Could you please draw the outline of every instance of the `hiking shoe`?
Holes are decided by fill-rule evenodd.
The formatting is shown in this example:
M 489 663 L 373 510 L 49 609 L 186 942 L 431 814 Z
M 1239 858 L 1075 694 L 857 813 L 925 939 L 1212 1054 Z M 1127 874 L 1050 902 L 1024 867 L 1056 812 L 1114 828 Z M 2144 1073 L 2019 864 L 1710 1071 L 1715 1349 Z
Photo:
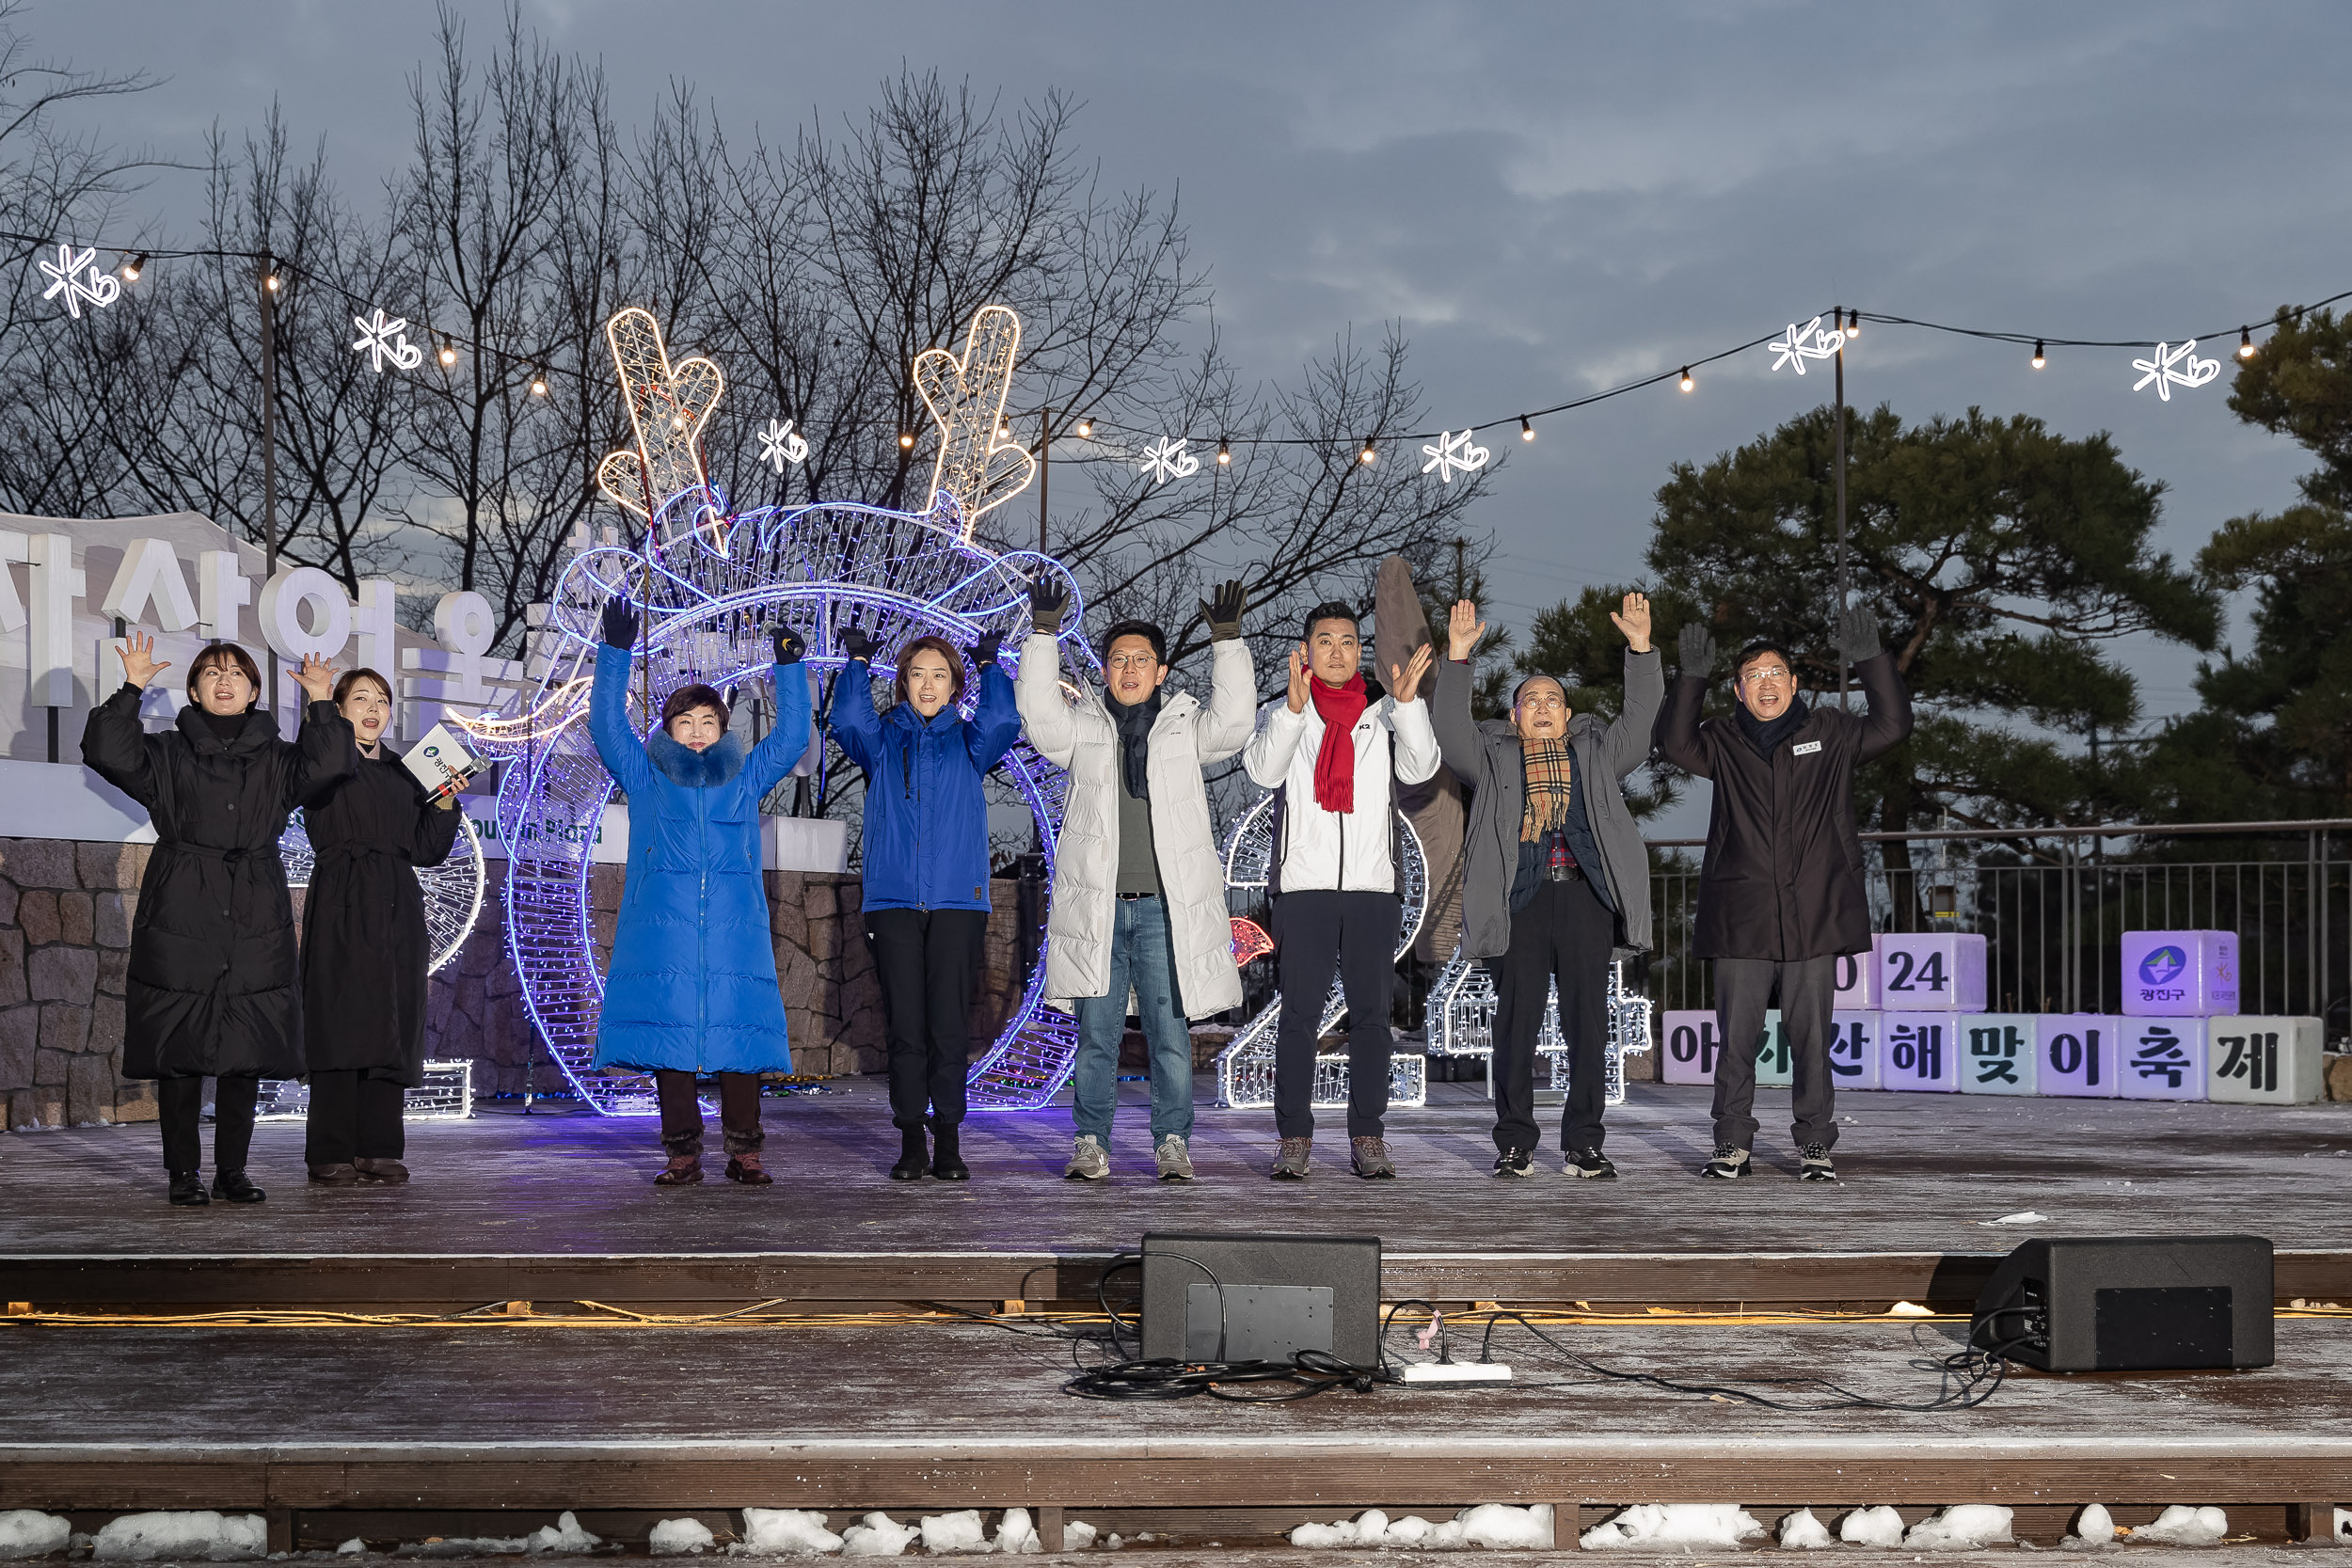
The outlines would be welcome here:
M 1158 1140 L 1155 1152 L 1158 1180 L 1166 1181 L 1191 1182 L 1196 1180 L 1194 1168 L 1189 1157 L 1187 1142 L 1185 1136 L 1170 1133 Z
M 1077 1134 L 1073 1139 L 1072 1155 L 1064 1173 L 1065 1179 L 1093 1181 L 1104 1180 L 1110 1174 L 1107 1154 L 1102 1144 L 1091 1134 Z
M 1703 1178 L 1722 1180 L 1735 1180 L 1747 1177 L 1752 1174 L 1751 1151 L 1744 1148 L 1725 1145 L 1718 1147 L 1698 1174 Z
M 1497 1178 L 1532 1178 L 1536 1172 L 1531 1152 L 1523 1149 L 1507 1149 L 1501 1152 L 1492 1167 L 1492 1174 Z
M 1393 1180 L 1397 1173 L 1383 1138 L 1375 1135 L 1351 1137 L 1351 1164 L 1355 1175 L 1364 1180 Z
M 1277 1159 L 1268 1173 L 1276 1180 L 1302 1180 L 1308 1178 L 1311 1147 L 1311 1138 L 1283 1138 L 1279 1140 Z
M 1804 1180 L 1835 1182 L 1838 1180 L 1829 1148 L 1821 1144 L 1802 1145 L 1799 1179 Z
M 1581 1178 L 1601 1180 L 1613 1180 L 1618 1178 L 1617 1168 L 1598 1149 L 1587 1148 L 1567 1150 L 1565 1167 L 1567 1173 Z

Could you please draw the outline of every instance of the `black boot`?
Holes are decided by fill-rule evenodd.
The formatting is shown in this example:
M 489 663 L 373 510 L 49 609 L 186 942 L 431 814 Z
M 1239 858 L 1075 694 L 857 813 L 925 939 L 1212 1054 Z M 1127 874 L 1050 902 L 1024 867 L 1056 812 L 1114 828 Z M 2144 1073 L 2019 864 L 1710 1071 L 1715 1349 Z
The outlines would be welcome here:
M 210 1200 L 205 1189 L 200 1170 L 169 1172 L 168 1202 L 174 1206 L 206 1206 Z
M 902 1150 L 900 1157 L 888 1172 L 890 1180 L 904 1181 L 918 1180 L 925 1175 L 929 1164 L 929 1156 L 924 1131 L 919 1127 L 901 1128 Z
M 212 1195 L 231 1203 L 242 1204 L 259 1203 L 264 1201 L 266 1194 L 251 1180 L 246 1171 L 241 1169 L 216 1173 L 212 1187 Z
M 932 1178 L 943 1180 L 967 1180 L 970 1176 L 969 1169 L 961 1158 L 959 1146 L 960 1134 L 957 1127 L 941 1127 L 935 1132 L 933 1155 L 930 1169 Z

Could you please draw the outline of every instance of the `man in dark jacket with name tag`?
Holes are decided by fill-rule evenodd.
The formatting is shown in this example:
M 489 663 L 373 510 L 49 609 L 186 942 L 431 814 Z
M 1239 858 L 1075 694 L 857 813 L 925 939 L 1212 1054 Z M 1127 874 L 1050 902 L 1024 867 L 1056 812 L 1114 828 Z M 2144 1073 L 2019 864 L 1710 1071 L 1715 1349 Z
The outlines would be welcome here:
M 1728 718 L 1699 719 L 1716 650 L 1704 625 L 1686 626 L 1678 636 L 1681 668 L 1658 725 L 1657 747 L 1663 759 L 1714 784 L 1709 829 L 1700 879 L 1692 956 L 1711 960 L 1722 1044 L 1713 1085 L 1714 1153 L 1700 1174 L 1731 1180 L 1750 1175 L 1756 1061 L 1766 1012 L 1777 994 L 1792 1066 L 1792 1132 L 1804 1180 L 1836 1180 L 1834 1088 L 1828 1056 L 1837 957 L 1868 951 L 1871 936 L 1852 802 L 1853 771 L 1904 740 L 1913 726 L 1908 694 L 1871 610 L 1858 605 L 1837 612 L 1835 643 L 1866 694 L 1866 714 L 1810 707 L 1796 692 L 1791 659 L 1781 643 L 1764 640 L 1742 648 L 1734 666 L 1738 706 Z

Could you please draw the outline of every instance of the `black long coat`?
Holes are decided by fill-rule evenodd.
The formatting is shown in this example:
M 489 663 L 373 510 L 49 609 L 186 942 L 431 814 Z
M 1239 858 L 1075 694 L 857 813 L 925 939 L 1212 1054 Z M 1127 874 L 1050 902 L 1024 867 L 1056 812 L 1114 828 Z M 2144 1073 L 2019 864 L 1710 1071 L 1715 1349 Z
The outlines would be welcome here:
M 425 1000 L 431 944 L 416 867 L 439 865 L 450 854 L 461 821 L 456 809 L 440 809 L 389 746 L 375 759 L 361 755 L 353 775 L 335 783 L 305 808 L 305 824 L 317 859 L 304 904 L 302 966 L 307 1055 L 310 1071 L 356 1069 L 411 1087 L 423 1082 Z
M 172 730 L 149 735 L 139 721 L 139 689 L 127 685 L 91 713 L 83 738 L 84 763 L 148 810 L 159 836 L 142 880 L 131 946 L 123 1073 L 152 1079 L 209 1075 L 291 1078 L 304 1073 L 302 1016 L 291 902 L 278 844 L 291 810 L 354 768 L 357 758 L 353 728 L 331 703 L 309 704 L 296 743 L 281 740 L 268 713 L 249 712 L 245 729 L 224 744 L 192 704 Z
M 1734 716 L 1699 721 L 1707 682 L 1693 675 L 1676 679 L 1657 725 L 1657 748 L 1665 760 L 1713 783 L 1710 822 L 1699 886 L 1692 956 L 1791 960 L 1867 951 L 1871 935 L 1852 801 L 1853 770 L 1899 743 L 1913 728 L 1908 693 L 1891 656 L 1883 653 L 1852 667 L 1868 706 L 1861 717 L 1820 705 L 1765 757 L 1746 739 Z

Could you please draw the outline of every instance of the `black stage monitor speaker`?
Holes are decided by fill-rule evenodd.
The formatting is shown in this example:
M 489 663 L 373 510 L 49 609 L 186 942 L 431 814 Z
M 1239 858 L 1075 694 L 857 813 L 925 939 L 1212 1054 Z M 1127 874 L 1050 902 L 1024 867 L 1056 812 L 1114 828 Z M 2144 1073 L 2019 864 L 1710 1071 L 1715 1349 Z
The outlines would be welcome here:
M 2271 1242 L 2253 1236 L 2058 1238 L 2028 1240 L 2003 1259 L 1977 1302 L 1971 1341 L 2017 1363 L 2054 1371 L 2256 1368 L 2272 1365 L 2274 1277 Z
M 1369 1366 L 1377 1359 L 1381 1244 L 1377 1237 L 1152 1233 L 1142 1239 L 1142 1339 L 1145 1357 L 1201 1361 L 1288 1360 L 1296 1350 L 1323 1350 L 1357 1366 Z

